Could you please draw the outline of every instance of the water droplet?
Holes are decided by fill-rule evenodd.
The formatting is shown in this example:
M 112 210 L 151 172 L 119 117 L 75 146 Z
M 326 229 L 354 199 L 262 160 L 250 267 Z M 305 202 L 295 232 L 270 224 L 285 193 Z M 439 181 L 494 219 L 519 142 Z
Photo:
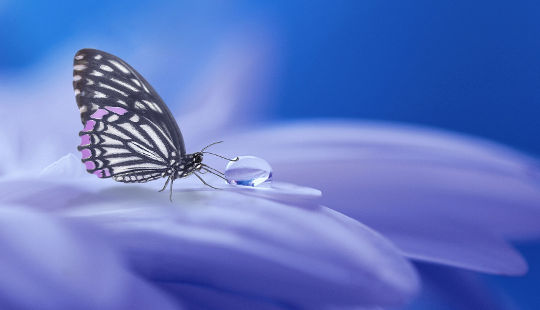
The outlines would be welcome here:
M 239 160 L 229 162 L 226 167 L 225 176 L 229 184 L 248 186 L 258 186 L 262 184 L 269 184 L 272 179 L 272 169 L 268 162 L 263 159 L 253 156 L 239 156 Z

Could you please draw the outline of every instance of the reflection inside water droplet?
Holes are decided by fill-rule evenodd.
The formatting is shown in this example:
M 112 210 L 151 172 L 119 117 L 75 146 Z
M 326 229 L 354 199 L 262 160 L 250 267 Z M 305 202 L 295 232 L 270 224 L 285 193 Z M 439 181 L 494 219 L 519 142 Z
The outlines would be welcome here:
M 269 185 L 272 179 L 272 169 L 268 162 L 263 159 L 253 156 L 239 156 L 237 161 L 232 161 L 227 164 L 225 172 L 225 176 L 229 184 L 248 186 L 258 186 L 262 184 Z

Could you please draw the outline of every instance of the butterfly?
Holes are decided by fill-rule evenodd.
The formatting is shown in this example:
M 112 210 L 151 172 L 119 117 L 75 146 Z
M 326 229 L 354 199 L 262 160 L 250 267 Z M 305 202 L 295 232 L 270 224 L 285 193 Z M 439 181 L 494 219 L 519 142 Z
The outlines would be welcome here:
M 198 173 L 210 172 L 224 179 L 223 173 L 203 163 L 203 154 L 211 154 L 229 160 L 234 160 L 206 151 L 207 148 L 222 141 L 212 143 L 198 152 L 187 154 L 181 132 L 171 112 L 153 87 L 133 68 L 117 56 L 95 49 L 80 49 L 74 57 L 73 84 L 76 100 L 84 128 L 79 133 L 81 142 L 78 148 L 82 155 L 82 161 L 86 167 L 87 172 L 94 174 L 100 178 L 112 178 L 116 181 L 127 183 L 142 183 L 166 177 L 166 181 L 161 191 L 165 190 L 170 181 L 170 198 L 172 202 L 172 188 L 174 180 L 192 175 L 197 176 L 203 184 L 213 188 Z

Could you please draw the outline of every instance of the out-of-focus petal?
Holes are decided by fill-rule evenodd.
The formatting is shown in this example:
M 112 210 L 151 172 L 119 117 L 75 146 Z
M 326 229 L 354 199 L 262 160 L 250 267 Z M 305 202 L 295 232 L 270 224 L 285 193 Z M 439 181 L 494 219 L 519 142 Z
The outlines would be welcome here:
M 8 197 L 10 202 L 45 209 L 73 220 L 85 220 L 100 225 L 107 231 L 129 259 L 134 269 L 153 281 L 186 284 L 207 287 L 229 294 L 310 308 L 329 306 L 376 305 L 401 305 L 410 299 L 418 290 L 418 281 L 414 270 L 392 245 L 379 235 L 356 221 L 326 207 L 303 207 L 284 204 L 234 190 L 194 189 L 196 180 L 178 180 L 171 204 L 167 194 L 155 192 L 160 184 L 110 186 L 112 182 L 100 181 L 108 187 L 98 187 L 84 179 L 70 180 L 69 184 L 56 183 L 43 179 L 30 182 L 3 181 L 0 186 L 0 197 Z M 47 192 L 50 197 L 68 197 L 45 202 L 31 197 L 40 192 Z M 42 189 L 37 192 L 24 193 L 21 189 L 29 184 L 32 189 Z M 48 207 L 55 204 L 62 206 L 55 208 Z
M 252 129 L 228 138 L 226 143 L 215 147 L 235 151 L 250 151 L 256 154 L 263 154 L 278 162 L 326 160 L 336 159 L 337 160 L 350 158 L 360 160 L 376 159 L 399 162 L 446 165 L 456 169 L 484 170 L 488 172 L 525 177 L 540 176 L 540 166 L 538 160 L 504 146 L 478 138 L 427 128 L 378 122 L 351 122 L 312 121 L 280 125 L 258 130 Z M 266 142 L 254 149 L 253 143 Z M 330 157 L 329 149 L 331 150 L 334 157 Z M 540 181 L 537 177 L 536 182 Z
M 411 127 L 370 123 L 315 123 L 301 125 L 281 126 L 273 130 L 266 130 L 230 137 L 227 145 L 219 146 L 222 153 L 237 155 L 255 155 L 267 159 L 274 168 L 274 179 L 305 184 L 322 189 L 324 203 L 372 227 L 391 239 L 410 257 L 493 273 L 520 274 L 526 271 L 526 265 L 520 255 L 504 242 L 502 237 L 528 237 L 540 235 L 540 183 L 534 172 L 537 166 L 536 160 L 501 146 L 472 138 Z
M 73 89 L 70 82 L 72 74 L 71 61 L 74 51 L 64 50 L 54 56 L 47 65 L 31 71 L 21 77 L 4 81 L 0 86 L 0 95 L 3 101 L 0 103 L 2 120 L 0 124 L 0 142 L 2 146 L 0 150 L 0 173 L 7 174 L 20 174 L 30 170 L 37 171 L 67 152 L 75 150 L 78 138 L 77 132 L 82 127 L 74 99 Z M 69 132 L 70 127 L 74 132 Z
M 189 149 L 199 142 L 198 137 L 205 134 L 222 132 L 240 125 L 254 122 L 261 118 L 267 108 L 260 96 L 266 94 L 276 59 L 274 39 L 265 23 L 254 23 L 248 32 L 245 27 L 225 30 L 226 38 L 218 41 L 215 37 L 205 53 L 201 53 L 200 46 L 187 46 L 183 44 L 176 49 L 165 48 L 159 40 L 141 48 L 126 50 L 124 46 L 116 49 L 125 53 L 117 55 L 130 63 L 146 77 L 167 100 L 167 104 L 177 117 Z M 23 72 L 16 78 L 3 79 L 0 85 L 0 114 L 2 118 L 0 125 L 0 175 L 19 174 L 30 171 L 37 171 L 64 154 L 75 150 L 79 140 L 78 133 L 82 128 L 71 81 L 73 72 L 72 61 L 76 50 L 87 46 L 80 46 L 78 41 L 54 52 L 42 65 Z M 213 142 L 219 137 L 214 136 L 212 141 L 200 141 L 201 144 Z M 253 105 L 254 98 L 258 98 L 258 105 Z M 187 75 L 177 75 L 181 71 Z
M 93 230 L 66 224 L 42 214 L 16 207 L 8 207 L 4 205 L 0 209 L 0 300 L 0 308 L 5 309 L 148 309 L 179 309 L 177 305 L 163 293 L 127 271 L 122 262 L 112 250 L 92 236 Z
M 434 186 L 439 179 L 429 174 L 421 174 L 422 169 L 396 167 L 392 169 L 390 165 L 370 163 L 363 167 L 353 161 L 345 161 L 338 164 L 329 162 L 317 166 L 318 172 L 312 170 L 313 166 L 306 164 L 281 165 L 284 177 L 294 178 L 293 171 L 302 171 L 303 175 L 309 179 L 308 183 L 312 184 L 318 173 L 328 176 L 320 182 L 325 194 L 323 198 L 326 203 L 368 224 L 396 243 L 405 254 L 412 258 L 441 263 L 486 272 L 508 274 L 523 274 L 528 268 L 519 253 L 506 243 L 496 230 L 491 231 L 483 221 L 496 220 L 493 216 L 481 217 L 479 212 L 490 212 L 484 209 L 492 208 L 494 212 L 507 212 L 514 219 L 522 218 L 521 225 L 532 224 L 530 219 L 539 219 L 540 215 L 529 212 L 520 212 L 512 209 L 512 205 L 501 205 L 485 197 L 483 201 L 459 191 L 452 192 L 452 188 L 443 186 L 438 190 Z M 350 178 L 362 175 L 355 183 L 346 183 L 347 174 L 332 175 L 338 169 L 347 169 Z M 406 174 L 398 173 L 399 168 L 406 169 Z M 446 175 L 444 183 L 449 181 L 450 176 Z M 356 201 L 356 204 L 347 204 L 347 201 Z M 462 178 L 454 182 L 465 182 Z M 468 209 L 461 214 L 460 209 Z M 434 174 L 435 169 L 428 169 Z
M 69 153 L 42 169 L 40 173 L 39 172 L 39 177 L 54 178 L 68 178 L 87 177 L 88 175 L 85 169 L 81 169 L 81 161 L 80 156 L 77 156 L 72 153 Z
M 205 67 L 196 78 L 190 76 L 188 83 L 189 87 L 182 92 L 176 94 L 174 101 L 169 103 L 177 106 L 175 116 L 181 126 L 188 148 L 196 152 L 191 147 L 216 142 L 224 132 L 248 124 L 252 124 L 263 118 L 268 109 L 269 95 L 268 89 L 271 85 L 271 76 L 276 67 L 275 43 L 270 31 L 262 25 L 258 25 L 248 31 L 244 28 L 239 32 L 228 36 L 211 54 L 211 58 L 205 61 Z
M 160 287 L 169 292 L 174 296 L 181 296 L 182 303 L 191 310 L 209 310 L 213 309 L 228 310 L 248 309 L 265 310 L 281 310 L 295 307 L 291 305 L 281 304 L 273 300 L 268 300 L 259 296 L 249 296 L 245 294 L 236 294 L 232 292 L 227 292 L 207 286 L 177 283 L 162 283 Z
M 409 305 L 402 310 L 431 310 L 435 309 L 442 310 L 468 309 L 481 310 L 520 310 L 505 293 L 495 289 L 480 275 L 470 271 L 462 270 L 458 270 L 444 266 L 420 263 L 415 265 L 418 269 L 421 275 L 423 285 L 421 294 Z
M 210 310 L 214 309 L 227 310 L 272 310 L 299 309 L 294 305 L 274 301 L 262 299 L 257 296 L 252 296 L 238 295 L 231 293 L 227 293 L 207 287 L 191 285 L 175 284 L 166 284 L 161 286 L 173 294 L 178 296 L 182 296 L 182 303 L 191 310 Z M 321 309 L 328 310 L 385 310 L 384 308 L 378 307 L 368 307 L 352 306 L 348 307 L 338 306 L 325 306 Z M 308 309 L 319 309 L 319 307 L 315 306 Z

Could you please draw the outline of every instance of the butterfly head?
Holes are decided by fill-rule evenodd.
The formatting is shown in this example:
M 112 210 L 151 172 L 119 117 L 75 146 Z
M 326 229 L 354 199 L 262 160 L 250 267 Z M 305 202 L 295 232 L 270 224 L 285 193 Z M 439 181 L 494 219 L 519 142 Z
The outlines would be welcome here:
M 207 165 L 203 163 L 204 154 L 209 154 L 225 159 L 229 161 L 237 161 L 238 157 L 234 159 L 230 159 L 226 157 L 211 152 L 205 151 L 208 147 L 221 142 L 212 143 L 198 152 L 191 154 L 184 155 L 181 159 L 176 165 L 174 169 L 174 178 L 180 178 L 185 177 L 189 175 L 194 174 L 198 176 L 196 172 L 200 172 L 202 174 L 206 173 L 210 173 L 224 179 L 224 173 Z
M 192 158 L 193 164 L 193 166 L 195 170 L 199 170 L 202 168 L 203 154 L 202 152 L 198 152 L 193 154 L 193 160 Z

